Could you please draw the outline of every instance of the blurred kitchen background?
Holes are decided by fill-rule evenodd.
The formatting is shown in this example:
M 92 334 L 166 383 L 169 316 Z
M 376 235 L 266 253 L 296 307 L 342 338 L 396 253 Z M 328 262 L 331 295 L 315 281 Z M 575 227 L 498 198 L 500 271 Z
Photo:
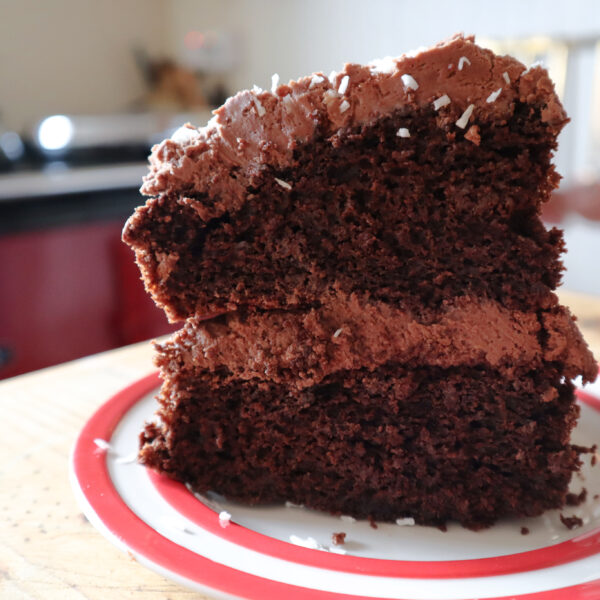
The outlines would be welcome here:
M 529 64 L 541 60 L 549 69 L 573 122 L 562 135 L 557 162 L 564 179 L 560 190 L 545 211 L 545 221 L 565 227 L 567 244 L 565 288 L 600 295 L 600 274 L 594 263 L 600 252 L 600 4 L 597 0 L 545 1 L 504 0 L 500 2 L 411 0 L 7 0 L 0 0 L 0 378 L 6 377 L 166 333 L 171 327 L 145 294 L 130 250 L 119 241 L 123 222 L 142 200 L 138 192 L 150 147 L 187 121 L 202 126 L 210 117 L 210 111 L 236 90 L 254 85 L 267 88 L 275 71 L 285 81 L 319 70 L 327 73 L 349 61 L 362 62 L 432 44 L 459 31 L 476 34 L 479 41 L 498 51 L 514 54 Z

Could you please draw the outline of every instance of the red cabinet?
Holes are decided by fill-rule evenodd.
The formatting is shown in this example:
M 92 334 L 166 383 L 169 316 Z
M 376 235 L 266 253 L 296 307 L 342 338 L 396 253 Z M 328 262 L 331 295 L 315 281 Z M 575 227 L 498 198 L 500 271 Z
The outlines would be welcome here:
M 163 312 L 156 308 L 143 288 L 132 252 L 120 239 L 124 219 L 86 223 L 0 236 L 0 379 L 163 334 L 174 329 L 167 322 Z

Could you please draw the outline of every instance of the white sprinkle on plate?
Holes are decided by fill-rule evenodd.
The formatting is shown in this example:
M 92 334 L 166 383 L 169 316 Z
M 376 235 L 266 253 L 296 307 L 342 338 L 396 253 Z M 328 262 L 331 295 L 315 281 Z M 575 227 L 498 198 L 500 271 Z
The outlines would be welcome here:
M 94 440 L 94 444 L 101 450 L 109 450 L 111 446 L 110 447 L 110 443 L 103 439 L 99 438 L 95 438 Z
M 293 544 L 307 548 L 321 550 L 330 552 L 338 554 L 346 554 L 346 550 L 342 548 L 334 547 L 330 547 L 320 544 L 312 537 L 302 538 L 293 534 L 288 537 Z
M 353 517 L 349 515 L 342 515 L 341 514 L 340 519 L 345 522 L 350 523 L 356 522 L 356 519 Z
M 398 138 L 399 137 L 404 138 L 408 138 L 410 137 L 410 133 L 408 129 L 406 128 L 399 128 L 396 134 Z
M 293 534 L 289 536 L 290 541 L 294 544 L 300 546 L 313 549 L 322 549 L 321 545 L 312 537 L 302 538 Z
M 230 524 L 232 516 L 229 512 L 225 511 L 221 511 L 218 516 L 219 520 L 219 524 L 224 528 L 228 526 Z

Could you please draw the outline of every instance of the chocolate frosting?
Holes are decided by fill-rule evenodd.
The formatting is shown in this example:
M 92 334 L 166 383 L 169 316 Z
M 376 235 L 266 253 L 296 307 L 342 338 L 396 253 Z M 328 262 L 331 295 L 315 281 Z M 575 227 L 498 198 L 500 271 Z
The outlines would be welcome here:
M 245 316 L 233 313 L 212 321 L 188 320 L 185 327 L 161 348 L 163 353 L 182 362 L 181 367 L 213 371 L 226 367 L 235 378 L 271 380 L 302 388 L 316 384 L 329 374 L 342 370 L 366 368 L 372 370 L 387 362 L 410 363 L 413 359 L 422 364 L 446 368 L 462 365 L 484 365 L 501 370 L 508 376 L 519 366 L 540 367 L 543 361 L 563 361 L 565 375 L 571 378 L 583 373 L 584 379 L 594 379 L 598 367 L 566 308 L 560 307 L 546 311 L 539 320 L 536 314 L 509 310 L 492 301 L 465 297 L 447 303 L 434 321 L 426 322 L 387 304 L 339 295 L 325 300 L 321 307 L 304 312 L 277 311 Z M 547 330 L 547 341 L 540 342 L 542 326 Z
M 187 124 L 170 138 L 155 146 L 150 159 L 150 170 L 141 189 L 142 193 L 153 196 L 168 193 L 182 194 L 181 202 L 191 205 L 205 222 L 228 211 L 237 211 L 248 198 L 246 190 L 253 177 L 268 165 L 279 172 L 290 163 L 294 148 L 299 144 L 310 141 L 318 131 L 333 138 L 337 132 L 371 122 L 394 111 L 430 106 L 439 113 L 440 124 L 454 128 L 456 133 L 477 141 L 477 124 L 493 120 L 503 125 L 513 113 L 517 101 L 531 104 L 539 108 L 542 121 L 559 131 L 567 119 L 546 71 L 538 66 L 529 69 L 511 57 L 494 55 L 491 51 L 477 46 L 472 38 L 459 35 L 430 49 L 415 54 L 380 60 L 367 65 L 346 64 L 341 72 L 326 76 L 320 73 L 278 86 L 271 92 L 258 89 L 242 91 L 227 100 L 206 127 L 196 129 Z

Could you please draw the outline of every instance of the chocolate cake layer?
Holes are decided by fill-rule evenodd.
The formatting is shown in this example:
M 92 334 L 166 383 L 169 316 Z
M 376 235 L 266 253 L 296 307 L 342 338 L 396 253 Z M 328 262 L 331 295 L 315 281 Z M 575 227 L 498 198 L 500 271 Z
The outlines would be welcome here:
M 245 307 L 277 309 L 319 305 L 322 296 L 338 290 L 346 294 L 368 292 L 373 298 L 409 311 L 436 309 L 448 296 L 479 295 L 518 310 L 546 309 L 560 277 L 561 233 L 544 229 L 539 218 L 540 207 L 558 181 L 550 162 L 558 134 L 567 119 L 544 69 L 528 69 L 513 59 L 497 56 L 460 37 L 427 52 L 385 63 L 389 67 L 348 65 L 331 79 L 318 75 L 279 87 L 273 92 L 241 92 L 217 111 L 214 123 L 202 130 L 187 129 L 153 149 L 152 170 L 142 191 L 155 195 L 130 218 L 123 237 L 134 249 L 148 289 L 173 320 Z
M 301 389 L 315 384 L 336 371 L 362 369 L 370 370 L 401 357 L 403 362 L 446 368 L 483 365 L 500 371 L 508 378 L 518 368 L 542 368 L 549 363 L 559 366 L 566 377 L 573 377 L 582 374 L 585 381 L 595 379 L 597 365 L 567 309 L 558 307 L 535 313 L 512 311 L 490 301 L 463 297 L 454 302 L 446 301 L 438 313 L 426 320 L 383 303 L 339 295 L 324 299 L 321 307 L 304 311 L 272 311 L 264 313 L 232 313 L 209 320 L 189 319 L 181 330 L 169 341 L 160 346 L 161 364 L 171 360 L 170 371 L 175 368 L 219 372 L 225 381 L 258 379 L 287 385 L 292 389 Z
M 200 492 L 211 490 L 250 504 L 290 501 L 326 511 L 385 520 L 411 515 L 420 524 L 440 525 L 452 518 L 471 528 L 479 529 L 504 516 L 534 516 L 564 503 L 568 482 L 579 463 L 577 450 L 569 445 L 569 435 L 578 415 L 570 383 L 561 383 L 561 373 L 550 366 L 536 371 L 520 371 L 508 379 L 496 370 L 480 367 L 437 368 L 388 363 L 375 370 L 340 371 L 325 378 L 320 384 L 293 393 L 284 385 L 262 380 L 231 380 L 219 373 L 165 366 L 166 382 L 160 394 L 162 425 L 148 424 L 142 436 L 141 462 L 187 483 Z

